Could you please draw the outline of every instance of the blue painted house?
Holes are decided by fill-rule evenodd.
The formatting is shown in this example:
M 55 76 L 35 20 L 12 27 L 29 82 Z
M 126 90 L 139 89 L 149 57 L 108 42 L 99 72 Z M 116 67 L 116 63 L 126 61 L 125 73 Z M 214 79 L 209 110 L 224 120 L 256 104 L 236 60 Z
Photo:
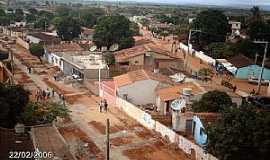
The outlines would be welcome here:
M 236 67 L 236 71 L 233 73 L 236 78 L 243 79 L 248 79 L 253 78 L 257 79 L 259 76 L 261 72 L 261 66 L 255 64 L 253 61 L 246 57 L 242 55 L 237 55 L 227 60 L 235 67 Z M 270 80 L 270 69 L 266 68 L 264 68 L 263 77 L 264 80 Z
M 202 147 L 207 145 L 207 134 L 206 130 L 207 126 L 213 122 L 218 118 L 219 114 L 217 113 L 195 113 L 192 120 L 192 134 L 195 141 L 198 145 L 202 146 Z

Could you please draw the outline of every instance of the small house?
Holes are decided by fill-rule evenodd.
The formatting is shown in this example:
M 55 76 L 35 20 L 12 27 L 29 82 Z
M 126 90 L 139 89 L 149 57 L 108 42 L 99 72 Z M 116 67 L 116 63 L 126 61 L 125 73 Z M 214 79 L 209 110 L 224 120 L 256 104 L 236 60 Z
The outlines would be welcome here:
M 237 55 L 228 59 L 227 60 L 232 66 L 236 68 L 236 69 L 233 73 L 233 74 L 236 78 L 248 80 L 249 79 L 258 79 L 261 72 L 262 67 L 258 65 L 253 62 L 253 61 L 246 57 L 242 55 Z M 270 69 L 266 68 L 265 67 L 263 73 L 262 78 L 265 80 L 270 80 Z
M 99 79 L 99 75 L 102 79 L 110 77 L 109 76 L 109 69 L 105 61 L 102 57 L 102 55 L 87 53 L 89 54 L 84 53 L 83 55 L 77 55 L 63 54 L 63 57 L 62 55 L 61 60 L 63 65 L 63 69 L 62 69 L 65 75 L 75 75 L 81 79 L 85 80 L 86 79 Z
M 163 87 L 167 87 L 173 84 L 173 81 L 168 77 L 164 75 L 162 75 L 158 73 L 154 73 L 150 71 L 141 69 L 140 70 L 132 71 L 122 75 L 114 77 L 114 81 L 116 88 L 117 95 L 122 98 L 132 103 L 137 105 L 154 104 L 156 100 L 155 91 L 156 90 Z
M 183 96 L 184 96 L 185 93 L 182 93 L 187 89 L 189 89 L 191 92 L 190 98 L 195 96 L 203 92 L 198 86 L 191 82 L 187 82 L 187 83 L 178 84 L 173 86 L 168 87 L 159 89 L 156 92 L 156 104 L 157 108 L 160 113 L 160 114 L 165 115 L 170 114 L 170 108 L 171 104 L 174 100 L 178 99 Z
M 65 54 L 75 55 L 82 54 L 83 48 L 81 48 L 78 44 L 74 43 L 61 43 L 63 44 L 59 44 L 53 45 L 55 44 L 49 45 L 48 44 L 45 48 L 44 59 L 46 59 L 49 63 L 59 67 L 62 71 L 63 69 L 63 64 L 61 60 L 61 57 Z
M 94 30 L 95 29 L 85 28 L 87 27 L 82 27 L 82 31 L 80 35 L 80 39 L 85 40 L 93 40 Z
M 49 35 L 45 33 L 41 32 L 37 32 L 33 33 L 29 33 L 26 37 L 26 39 L 29 43 L 40 44 L 46 45 L 59 44 L 61 41 L 61 39 L 55 36 Z
M 241 22 L 235 21 L 229 21 L 230 26 L 231 24 L 232 35 L 240 35 L 241 26 Z
M 126 68 L 134 66 L 141 66 L 147 68 L 168 68 L 166 67 L 180 68 L 180 58 L 178 54 L 176 52 L 176 45 L 172 44 L 171 48 L 162 44 L 152 43 L 153 42 L 148 43 L 147 41 L 146 45 L 144 42 L 142 45 L 137 45 L 131 48 L 121 50 L 114 53 L 115 59 L 117 64 L 121 67 Z

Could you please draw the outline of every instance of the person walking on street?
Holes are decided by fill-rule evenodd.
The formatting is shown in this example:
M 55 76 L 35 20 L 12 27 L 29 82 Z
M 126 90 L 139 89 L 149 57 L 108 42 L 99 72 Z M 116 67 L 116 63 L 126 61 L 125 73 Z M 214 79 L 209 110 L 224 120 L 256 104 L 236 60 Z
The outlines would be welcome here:
M 42 92 L 42 99 L 45 100 L 46 96 L 46 91 L 44 89 Z
M 52 89 L 52 97 L 54 97 L 55 93 L 55 91 L 56 90 Z
M 104 108 L 107 113 L 108 108 L 108 104 L 106 99 L 104 99 Z
M 104 103 L 103 105 L 103 100 L 101 100 L 99 104 L 99 111 L 102 112 L 103 107 Z

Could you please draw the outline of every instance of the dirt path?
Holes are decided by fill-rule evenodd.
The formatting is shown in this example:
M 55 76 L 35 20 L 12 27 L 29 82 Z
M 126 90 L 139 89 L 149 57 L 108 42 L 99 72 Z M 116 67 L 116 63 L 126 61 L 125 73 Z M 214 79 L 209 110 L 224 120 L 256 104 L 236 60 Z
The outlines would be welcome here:
M 182 151 L 173 149 L 166 143 L 162 139 L 162 138 L 143 127 L 134 120 L 130 118 L 121 111 L 115 106 L 109 106 L 109 111 L 100 113 L 97 104 L 100 98 L 93 95 L 82 94 L 84 91 L 76 89 L 72 89 L 72 92 L 68 92 L 68 94 L 73 95 L 72 102 L 67 105 L 71 112 L 70 116 L 71 120 L 68 125 L 64 124 L 59 127 L 60 132 L 70 146 L 70 150 L 74 153 L 79 151 L 79 155 L 80 159 L 104 159 L 105 151 L 105 129 L 106 119 L 110 119 L 110 138 L 111 150 L 110 159 L 115 160 L 184 160 L 188 159 Z M 54 86 L 44 82 L 44 75 L 32 74 L 27 73 L 27 67 L 16 58 L 15 62 L 31 79 L 36 84 L 43 89 L 45 89 L 53 87 L 62 88 L 64 92 L 71 88 L 63 83 L 54 82 Z M 85 150 L 86 154 L 80 153 L 81 150 Z M 49 75 L 45 75 L 49 79 L 53 79 Z M 74 96 L 74 95 L 78 94 L 78 96 Z

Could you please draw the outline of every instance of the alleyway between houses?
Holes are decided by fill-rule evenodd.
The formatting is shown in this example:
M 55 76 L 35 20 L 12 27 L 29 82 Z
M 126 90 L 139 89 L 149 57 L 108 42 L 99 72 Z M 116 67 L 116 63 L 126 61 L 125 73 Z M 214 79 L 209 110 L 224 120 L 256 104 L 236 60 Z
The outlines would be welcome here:
M 190 159 L 183 152 L 173 145 L 169 144 L 158 135 L 147 129 L 142 126 L 134 120 L 130 118 L 115 106 L 109 106 L 109 111 L 100 113 L 99 111 L 98 104 L 100 98 L 92 94 L 83 88 L 72 87 L 72 85 L 68 85 L 53 80 L 53 76 L 49 74 L 45 74 L 41 75 L 34 73 L 29 74 L 25 65 L 21 63 L 24 59 L 19 60 L 16 57 L 14 61 L 17 67 L 27 74 L 34 83 L 39 87 L 44 90 L 48 88 L 52 91 L 52 86 L 58 92 L 60 92 L 66 96 L 67 104 L 68 109 L 71 111 L 70 115 L 70 119 L 65 120 L 62 122 L 57 123 L 59 131 L 69 146 L 72 153 L 76 153 L 77 157 L 79 155 L 80 159 L 93 159 L 102 160 L 105 156 L 105 130 L 106 118 L 110 119 L 110 128 L 111 160 L 186 160 Z M 14 50 L 15 54 L 30 54 L 18 49 Z

